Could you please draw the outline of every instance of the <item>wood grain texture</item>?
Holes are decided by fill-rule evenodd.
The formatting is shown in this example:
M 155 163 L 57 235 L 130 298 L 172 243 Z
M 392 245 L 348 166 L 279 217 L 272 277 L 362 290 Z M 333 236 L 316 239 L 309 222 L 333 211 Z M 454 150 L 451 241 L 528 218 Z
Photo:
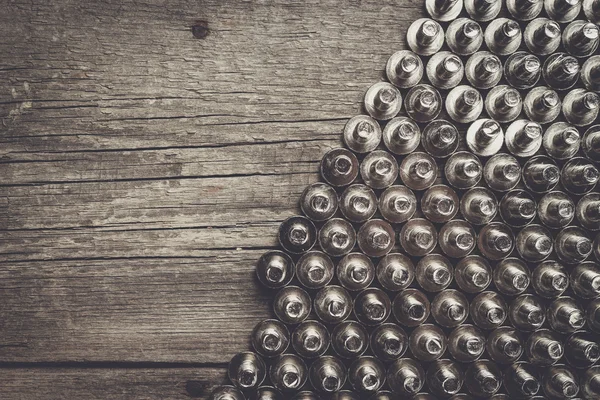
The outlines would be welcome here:
M 46 368 L 33 367 L 29 368 L 2 369 L 3 378 L 0 382 L 0 391 L 4 399 L 19 400 L 109 399 L 141 400 L 184 400 L 206 398 L 215 386 L 225 382 L 226 372 L 224 368 L 141 368 L 137 369 L 113 368 Z
M 318 162 L 326 150 L 340 145 L 340 134 L 346 120 L 360 111 L 361 96 L 369 85 L 383 78 L 384 64 L 391 53 L 404 47 L 404 34 L 410 22 L 422 15 L 420 1 L 303 1 L 185 0 L 101 1 L 97 2 L 0 0 L 0 179 L 0 363 L 18 362 L 32 367 L 24 369 L 5 364 L 0 390 L 14 398 L 186 398 L 183 382 L 194 378 L 194 370 L 135 369 L 130 370 L 54 369 L 47 363 L 66 362 L 84 366 L 91 362 L 188 363 L 197 366 L 226 363 L 234 353 L 249 349 L 249 333 L 256 322 L 270 316 L 269 294 L 259 288 L 253 275 L 254 262 L 264 250 L 275 246 L 278 223 L 297 212 L 298 197 L 306 185 L 317 180 Z M 210 381 L 222 370 L 200 369 L 200 381 Z

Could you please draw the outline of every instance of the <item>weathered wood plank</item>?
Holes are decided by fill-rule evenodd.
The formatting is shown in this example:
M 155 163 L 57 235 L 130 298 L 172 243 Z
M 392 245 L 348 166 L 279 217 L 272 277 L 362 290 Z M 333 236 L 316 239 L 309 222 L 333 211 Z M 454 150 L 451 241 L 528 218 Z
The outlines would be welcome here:
M 298 196 L 307 184 L 317 179 L 317 162 L 326 149 L 337 144 L 345 120 L 359 111 L 362 94 L 371 83 L 381 78 L 386 59 L 393 51 L 404 48 L 404 31 L 420 13 L 420 4 L 387 0 L 350 1 L 344 4 L 333 0 L 283 1 L 162 0 L 78 2 L 63 0 L 49 2 L 0 1 L 0 149 L 0 362 L 151 362 L 224 363 L 235 353 L 249 348 L 249 333 L 256 322 L 269 316 L 269 296 L 256 284 L 252 266 L 264 248 L 275 246 L 278 222 L 297 211 Z M 0 390 L 8 398 L 172 398 L 205 397 L 205 383 L 222 381 L 220 370 L 18 369 L 3 369 Z M 196 39 L 189 28 L 199 20 L 207 21 L 210 32 L 205 39 Z
M 340 145 L 337 133 L 336 140 L 326 138 L 303 142 L 295 140 L 288 142 L 231 145 L 216 147 L 182 148 L 128 151 L 69 151 L 52 153 L 36 152 L 7 153 L 0 163 L 0 173 L 2 186 L 56 183 L 99 182 L 168 179 L 182 179 L 239 175 L 266 175 L 317 172 L 320 159 L 325 152 Z
M 119 399 L 176 400 L 206 398 L 213 388 L 225 381 L 226 372 L 224 368 L 148 368 L 138 369 L 116 368 L 87 368 L 83 369 L 67 368 L 18 368 L 16 369 L 2 369 L 2 378 L 0 382 L 0 391 L 4 399 L 19 400 L 107 399 Z
M 270 294 L 261 288 L 255 277 L 254 262 L 263 251 L 203 251 L 196 257 L 166 258 L 137 258 L 124 252 L 122 259 L 33 262 L 0 264 L 0 362 L 77 362 L 94 361 L 226 363 L 234 353 L 250 349 L 250 333 L 256 323 L 271 316 Z
M 329 123 L 340 122 L 357 112 L 362 94 L 368 85 L 379 78 L 387 57 L 395 50 L 404 47 L 403 33 L 418 11 L 418 6 L 390 0 L 362 2 L 309 1 L 299 4 L 282 1 L 176 1 L 119 2 L 107 1 L 81 5 L 65 1 L 29 4 L 9 3 L 1 25 L 0 64 L 0 99 L 3 121 L 2 152 L 17 151 L 164 147 L 314 138 L 321 133 L 334 134 Z M 189 27 L 198 20 L 207 20 L 210 32 L 204 40 L 195 39 Z
M 0 205 L 1 237 L 15 230 L 58 229 L 71 229 L 86 228 L 116 230 L 138 229 L 212 227 L 280 220 L 291 213 L 298 212 L 297 204 L 302 190 L 310 183 L 319 180 L 316 171 L 309 173 L 303 172 L 274 175 L 249 175 L 196 179 L 169 179 L 105 182 L 93 182 L 24 186 L 5 189 L 4 202 Z M 15 233 L 11 233 L 13 239 L 19 236 Z M 310 168 L 317 169 L 316 165 Z

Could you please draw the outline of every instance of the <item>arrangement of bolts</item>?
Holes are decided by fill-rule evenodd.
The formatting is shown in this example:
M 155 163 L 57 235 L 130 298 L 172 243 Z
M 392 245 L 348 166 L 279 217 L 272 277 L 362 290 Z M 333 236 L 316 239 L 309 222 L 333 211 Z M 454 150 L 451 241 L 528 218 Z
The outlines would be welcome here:
M 600 0 L 425 0 L 428 17 L 412 22 L 406 36 L 409 49 L 398 51 L 389 58 L 385 70 L 389 82 L 377 82 L 364 95 L 364 114 L 349 119 L 343 131 L 344 147 L 331 150 L 324 155 L 319 168 L 323 181 L 308 186 L 299 200 L 303 214 L 286 219 L 279 228 L 280 250 L 267 251 L 255 264 L 259 282 L 273 292 L 273 318 L 258 323 L 251 336 L 254 351 L 240 353 L 229 362 L 230 385 L 218 387 L 209 398 L 216 400 L 414 399 L 418 400 L 523 399 L 600 398 L 600 309 L 600 192 L 594 191 L 600 178 L 600 54 Z

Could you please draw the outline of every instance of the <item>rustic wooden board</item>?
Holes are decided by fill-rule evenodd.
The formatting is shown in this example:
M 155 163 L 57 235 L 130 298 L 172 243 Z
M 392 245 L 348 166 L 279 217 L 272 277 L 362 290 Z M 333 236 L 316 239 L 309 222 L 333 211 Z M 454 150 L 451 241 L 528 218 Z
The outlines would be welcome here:
M 340 145 L 340 133 L 346 120 L 360 111 L 360 100 L 368 85 L 383 78 L 384 64 L 391 53 L 404 47 L 404 34 L 411 21 L 422 15 L 421 1 L 323 1 L 165 0 L 87 2 L 0 0 L 0 193 L 0 365 L 4 365 L 0 391 L 8 398 L 172 398 L 205 397 L 205 392 L 188 393 L 187 381 L 221 382 L 222 369 L 148 369 L 152 363 L 183 363 L 192 367 L 222 365 L 235 353 L 249 348 L 248 335 L 256 322 L 269 316 L 269 294 L 258 287 L 253 274 L 253 263 L 264 250 L 276 246 L 277 224 L 297 211 L 298 197 L 306 185 L 317 180 L 318 161 L 327 150 Z M 120 369 L 89 368 L 96 362 L 136 363 Z M 69 362 L 69 368 L 56 369 L 60 362 Z
M 224 368 L 95 368 L 47 368 L 32 367 L 26 368 L 2 369 L 3 378 L 0 382 L 0 391 L 4 399 L 19 400 L 53 400 L 76 399 L 125 399 L 170 400 L 206 398 L 215 386 L 225 382 L 226 372 Z

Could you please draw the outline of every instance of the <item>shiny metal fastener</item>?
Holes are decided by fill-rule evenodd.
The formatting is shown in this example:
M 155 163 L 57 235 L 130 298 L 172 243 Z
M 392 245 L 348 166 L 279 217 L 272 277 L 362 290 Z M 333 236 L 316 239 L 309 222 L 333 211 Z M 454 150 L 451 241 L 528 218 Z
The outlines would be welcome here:
M 300 205 L 303 212 L 307 217 L 314 221 L 323 221 L 333 217 L 338 208 L 338 197 L 336 191 L 330 186 L 324 183 L 317 182 L 308 186 L 303 192 L 300 198 Z
M 487 161 L 484 167 L 483 174 L 484 179 L 489 187 L 493 190 L 502 192 L 513 189 L 518 183 L 521 177 L 521 167 L 516 158 L 511 155 L 502 153 L 493 156 Z
M 502 7 L 502 0 L 464 0 L 464 6 L 467 12 L 472 19 L 476 21 L 482 22 L 486 22 L 496 18 L 500 11 Z
M 539 262 L 547 258 L 553 250 L 553 244 L 552 235 L 549 230 L 541 225 L 535 224 L 531 224 L 521 229 L 516 238 L 516 248 L 523 260 L 531 262 Z
M 544 7 L 547 14 L 551 19 L 555 20 L 560 23 L 567 23 L 572 21 L 579 15 L 582 5 L 580 0 L 544 0 Z
M 499 58 L 495 55 L 486 51 L 478 51 L 469 58 L 465 66 L 465 74 L 468 81 L 475 87 L 479 89 L 488 89 L 497 85 L 503 74 L 502 64 Z
M 594 92 L 600 92 L 600 55 L 596 55 L 590 57 L 584 62 L 580 72 L 581 80 L 587 89 Z
M 313 359 L 321 356 L 326 352 L 330 345 L 331 340 L 330 335 L 325 325 L 315 320 L 308 320 L 299 324 L 293 332 L 291 340 L 292 346 L 298 355 L 304 358 Z
M 499 123 L 492 119 L 479 119 L 472 123 L 467 130 L 466 139 L 467 145 L 473 153 L 479 156 L 491 156 L 497 153 L 502 147 L 504 140 L 504 134 Z
M 417 207 L 417 201 L 413 192 L 405 186 L 397 185 L 388 188 L 383 192 L 379 199 L 379 209 L 383 218 L 393 223 L 402 223 L 413 217 Z
M 470 255 L 460 260 L 456 265 L 454 274 L 456 283 L 461 290 L 468 293 L 478 293 L 484 291 L 489 286 L 492 281 L 492 271 L 491 267 L 486 259 L 477 255 Z
M 491 260 L 499 260 L 508 256 L 512 251 L 515 245 L 515 240 L 513 232 L 506 224 L 499 222 L 493 222 L 486 225 L 480 230 L 478 240 L 478 247 L 481 254 Z
M 377 198 L 372 189 L 362 184 L 355 184 L 346 188 L 340 197 L 339 208 L 345 218 L 352 222 L 363 222 L 371 218 L 377 210 Z
M 405 223 L 399 235 L 400 244 L 407 253 L 414 256 L 423 256 L 431 252 L 437 243 L 437 231 L 433 224 L 427 220 L 422 218 L 415 218 L 417 219 L 412 219 Z
M 374 355 L 384 362 L 391 362 L 396 360 L 403 356 L 408 347 L 408 336 L 404 329 L 394 323 L 384 323 L 373 330 L 370 341 L 370 348 Z
M 559 24 L 555 21 L 545 18 L 536 18 L 527 25 L 524 32 L 524 42 L 531 53 L 538 55 L 547 55 L 555 52 L 561 44 L 561 29 Z
M 438 52 L 441 48 L 444 42 L 444 33 L 443 29 L 439 23 L 431 19 L 426 18 L 422 18 L 413 22 L 409 27 L 406 35 L 408 44 L 412 51 L 417 54 L 423 56 L 429 56 Z
M 522 172 L 522 176 L 525 186 L 533 192 L 536 193 L 546 193 L 554 189 L 560 180 L 560 169 L 555 162 L 555 161 L 548 157 L 540 155 L 530 158 L 523 167 Z
M 415 121 L 424 123 L 432 121 L 440 114 L 443 105 L 440 93 L 432 86 L 425 84 L 420 84 L 410 89 L 405 98 L 405 108 L 408 115 L 410 117 Z
M 428 13 L 433 19 L 446 22 L 456 19 L 461 12 L 463 8 L 463 0 L 425 0 L 425 7 Z
M 556 122 L 548 127 L 545 132 L 542 141 L 544 149 L 549 156 L 557 160 L 568 159 L 576 155 L 579 150 L 581 141 L 579 131 L 573 126 L 564 122 Z
M 483 42 L 483 31 L 481 27 L 477 22 L 467 18 L 459 18 L 451 22 L 446 32 L 446 42 L 451 50 L 456 54 L 464 56 L 472 54 L 479 50 Z
M 577 157 L 569 160 L 563 167 L 561 174 L 561 182 L 566 190 L 574 194 L 584 194 L 591 191 L 596 185 L 600 179 L 600 172 L 597 167 L 584 157 Z
M 357 153 L 367 153 L 373 151 L 381 143 L 382 133 L 381 128 L 378 122 L 374 119 L 365 115 L 359 115 L 351 118 L 346 124 L 344 128 L 343 137 L 344 142 L 349 149 Z
M 349 185 L 351 183 L 355 180 L 359 173 L 359 164 L 358 160 L 354 154 L 348 150 L 343 148 L 338 148 L 328 151 L 323 157 L 320 166 L 321 175 L 325 181 L 331 185 L 336 187 Z
M 588 258 L 592 252 L 593 246 L 592 241 L 588 236 L 587 232 L 578 226 L 570 226 L 561 230 L 555 237 L 555 251 L 559 259 L 566 264 L 576 264 L 582 262 Z
M 517 157 L 528 157 L 536 153 L 540 149 L 542 142 L 542 127 L 536 122 L 525 120 L 516 120 L 506 129 L 505 138 L 505 144 L 510 153 Z
M 463 363 L 475 361 L 481 357 L 485 350 L 486 337 L 480 329 L 470 324 L 462 324 L 451 331 L 448 338 L 448 350 L 454 359 Z
M 459 134 L 457 128 L 451 122 L 444 120 L 434 120 L 427 125 L 423 130 L 421 137 L 421 143 L 426 152 L 434 157 L 439 158 L 444 158 L 449 156 L 457 150 L 459 143 Z
M 371 260 L 367 255 L 357 252 L 350 253 L 340 260 L 336 268 L 336 275 L 340 284 L 346 289 L 350 291 L 359 291 L 368 287 L 374 279 L 375 273 L 375 268 Z
M 483 172 L 483 167 L 478 157 L 469 152 L 463 151 L 462 152 L 454 153 L 447 161 L 444 168 L 445 176 L 449 183 L 449 184 L 458 189 L 467 189 L 475 186 L 481 179 Z
M 538 207 L 538 216 L 541 222 L 546 226 L 553 229 L 558 229 L 563 228 L 570 224 L 575 215 L 575 205 L 570 196 L 563 192 L 559 191 L 554 191 L 546 194 L 539 200 Z
M 464 67 L 459 56 L 447 51 L 440 51 L 432 56 L 426 66 L 426 73 L 429 80 L 434 87 L 441 89 L 450 89 L 457 86 L 464 76 Z
M 419 144 L 421 139 L 421 132 L 419 127 L 413 119 L 406 117 L 396 117 L 389 121 L 386 125 L 383 131 L 383 140 L 388 150 L 394 154 L 403 155 L 413 152 Z
M 518 51 L 508 57 L 504 65 L 504 74 L 506 79 L 510 84 L 512 86 L 518 89 L 528 89 L 533 87 L 538 81 L 542 72 L 542 65 L 538 57 L 524 51 Z
M 561 102 L 560 98 L 556 92 L 548 87 L 539 86 L 531 89 L 527 94 L 524 101 L 523 106 L 525 113 L 530 120 L 542 124 L 550 123 L 555 120 L 561 112 Z
M 533 270 L 532 279 L 532 285 L 536 293 L 540 296 L 546 298 L 555 298 L 561 296 L 569 286 L 569 277 L 564 267 L 559 262 L 552 260 L 548 260 L 541 263 Z
M 287 324 L 294 325 L 300 323 L 306 319 L 310 313 L 311 309 L 311 299 L 308 293 L 304 290 L 297 286 L 286 286 L 277 292 L 273 300 L 273 310 L 278 319 Z
M 358 231 L 357 240 L 358 245 L 362 252 L 367 255 L 373 257 L 381 257 L 390 252 L 395 242 L 395 233 L 393 228 L 388 222 L 378 219 L 371 219 L 363 224 Z
M 583 10 L 585 15 L 588 20 L 597 24 L 600 24 L 600 0 L 583 0 L 582 4 Z
M 396 87 L 389 83 L 385 82 L 378 82 L 371 86 L 367 91 L 364 98 L 364 102 L 365 108 L 369 115 L 375 119 L 380 120 L 388 120 L 396 116 L 400 110 L 402 105 L 402 97 L 400 92 Z
M 420 287 L 429 292 L 439 292 L 447 288 L 453 280 L 453 267 L 450 261 L 445 257 L 439 254 L 429 254 L 424 257 L 417 263 L 415 271 L 416 275 L 415 276 Z
M 580 65 L 576 58 L 565 53 L 559 52 L 549 56 L 544 63 L 542 70 L 542 74 L 547 85 L 557 90 L 565 90 L 570 88 L 575 85 L 579 78 L 580 74 Z
M 523 106 L 523 102 L 520 93 L 514 88 L 507 85 L 499 85 L 490 90 L 485 99 L 485 107 L 489 116 L 496 121 L 504 123 L 514 121 L 520 114 Z
M 413 282 L 415 275 L 415 268 L 413 263 L 410 258 L 403 254 L 399 253 L 390 253 L 382 258 L 379 262 L 376 268 L 376 275 L 378 280 L 382 287 L 389 291 L 397 292 L 405 289 Z
M 506 0 L 506 5 L 508 10 L 512 16 L 514 18 L 521 21 L 528 21 L 533 19 L 537 17 L 541 12 L 544 6 L 544 0 Z
M 570 23 L 564 30 L 562 36 L 562 43 L 567 52 L 576 57 L 586 57 L 594 54 L 598 48 L 600 41 L 600 27 L 596 24 L 581 20 L 577 20 Z
M 421 210 L 427 219 L 436 223 L 444 223 L 452 219 L 457 213 L 459 209 L 459 198 L 455 191 L 448 186 L 441 184 L 439 185 L 435 185 L 428 189 L 423 195 L 421 199 Z
M 394 53 L 388 60 L 386 67 L 386 75 L 391 83 L 400 88 L 409 88 L 419 83 L 424 73 L 424 67 L 420 57 L 410 50 L 402 50 Z
M 469 123 L 474 121 L 478 118 L 482 112 L 484 103 L 481 95 L 478 90 L 467 85 L 462 85 L 452 89 L 448 94 L 445 102 L 447 114 L 455 121 L 461 123 Z
M 536 203 L 532 195 L 528 191 L 516 189 L 508 192 L 501 200 L 499 205 L 500 215 L 505 223 L 512 227 L 520 228 L 530 223 L 536 217 Z
M 596 193 L 592 192 L 582 196 L 577 204 L 575 213 L 578 221 L 584 228 L 592 231 L 596 231 L 600 230 L 600 193 Z
M 465 257 L 472 252 L 476 244 L 476 234 L 474 229 L 468 222 L 461 220 L 451 220 L 442 226 L 439 232 L 438 242 L 440 247 L 445 254 L 450 257 L 457 258 Z
M 404 185 L 414 190 L 424 190 L 432 186 L 437 178 L 437 165 L 434 159 L 429 154 L 420 152 L 413 152 L 405 157 L 400 166 L 400 177 Z
M 520 26 L 516 21 L 506 18 L 498 18 L 489 23 L 485 31 L 484 36 L 485 42 L 489 50 L 495 54 L 500 55 L 508 55 L 514 53 L 520 46 L 522 39 L 522 34 Z
M 600 125 L 593 125 L 584 133 L 582 141 L 581 146 L 587 158 L 593 161 L 598 162 L 600 161 Z
M 486 348 L 491 359 L 501 364 L 511 364 L 517 361 L 523 353 L 524 349 L 523 339 L 520 333 L 511 326 L 502 326 L 493 330 L 489 335 L 487 339 L 487 344 Z
M 460 207 L 461 213 L 467 221 L 475 225 L 484 225 L 489 223 L 495 216 L 498 210 L 498 203 L 494 194 L 489 189 L 482 187 L 474 187 L 463 194 L 460 203 Z
M 501 293 L 511 296 L 518 295 L 522 293 L 528 288 L 531 281 L 531 273 L 529 268 L 525 262 L 518 258 L 514 258 L 506 258 L 499 262 L 494 269 L 493 276 L 493 280 L 496 287 Z
M 350 252 L 356 243 L 356 233 L 352 225 L 346 220 L 339 218 L 334 218 L 329 220 L 323 225 L 319 231 L 318 236 L 319 245 L 324 252 L 331 256 L 338 257 L 346 254 Z
M 363 180 L 367 185 L 375 189 L 382 189 L 392 185 L 398 176 L 398 165 L 394 156 L 383 150 L 377 150 L 368 154 L 362 161 L 360 169 L 360 173 Z
M 334 276 L 334 265 L 331 259 L 324 253 L 320 251 L 310 251 L 312 252 L 305 253 L 298 261 L 296 265 L 296 277 L 302 286 L 308 289 L 319 289 L 327 285 L 331 281 Z
M 301 254 L 311 249 L 317 241 L 317 231 L 315 225 L 308 218 L 301 216 L 293 216 L 282 222 L 279 228 L 279 241 L 282 247 L 288 252 L 294 254 Z

